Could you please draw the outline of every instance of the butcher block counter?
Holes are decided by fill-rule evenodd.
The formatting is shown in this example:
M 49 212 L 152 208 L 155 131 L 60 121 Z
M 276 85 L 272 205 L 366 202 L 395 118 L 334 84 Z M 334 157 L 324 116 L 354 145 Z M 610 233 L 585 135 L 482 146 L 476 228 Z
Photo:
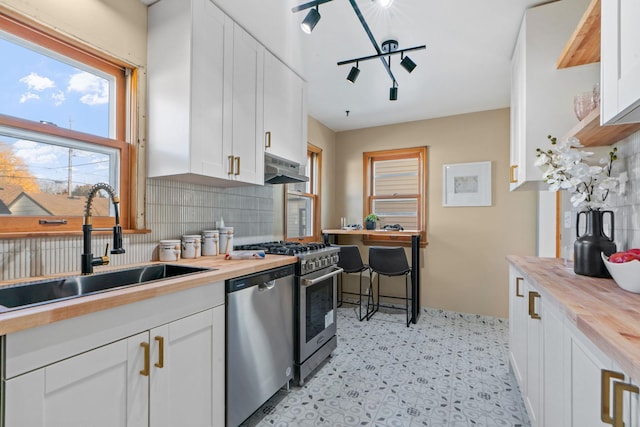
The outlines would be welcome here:
M 211 268 L 216 270 L 202 272 L 135 285 L 51 303 L 0 313 L 0 336 L 96 312 L 177 292 L 186 290 L 214 282 L 220 282 L 224 287 L 224 280 L 295 263 L 297 258 L 292 256 L 266 255 L 266 259 L 254 260 L 225 260 L 223 255 L 217 256 L 205 256 L 195 259 L 182 259 L 176 262 L 170 262 L 165 264 L 186 265 L 207 268 Z M 23 282 L 29 282 L 54 277 L 64 277 L 80 274 L 74 272 L 54 276 L 40 277 L 0 282 L 0 287 Z M 115 270 L 142 265 L 160 264 L 154 262 L 125 266 L 96 268 L 96 272 Z
M 575 274 L 571 263 L 565 266 L 564 259 L 512 256 L 507 257 L 508 262 L 540 293 L 543 300 L 555 306 L 580 331 L 629 375 L 636 379 L 640 378 L 640 294 L 631 293 L 622 289 L 611 279 L 594 278 Z

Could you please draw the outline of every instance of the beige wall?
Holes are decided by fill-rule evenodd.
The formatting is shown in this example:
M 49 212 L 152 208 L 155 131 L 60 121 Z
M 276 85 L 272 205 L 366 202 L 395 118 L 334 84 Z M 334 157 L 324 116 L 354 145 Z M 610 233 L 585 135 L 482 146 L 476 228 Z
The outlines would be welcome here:
M 508 317 L 508 270 L 505 256 L 509 254 L 535 255 L 536 225 L 536 192 L 509 192 L 508 185 L 509 160 L 509 109 L 502 109 L 414 122 L 336 133 L 335 181 L 335 214 L 329 216 L 322 227 L 335 227 L 339 225 L 338 217 L 347 216 L 349 223 L 362 223 L 362 152 L 367 151 L 428 145 L 428 246 L 421 253 L 421 306 L 503 317 Z M 492 207 L 442 207 L 442 170 L 444 164 L 483 161 L 492 161 Z

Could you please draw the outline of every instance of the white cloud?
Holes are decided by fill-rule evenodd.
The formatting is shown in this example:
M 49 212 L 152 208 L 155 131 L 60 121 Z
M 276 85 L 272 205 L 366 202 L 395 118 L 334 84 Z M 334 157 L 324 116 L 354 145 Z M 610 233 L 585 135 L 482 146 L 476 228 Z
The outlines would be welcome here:
M 46 77 L 41 76 L 33 72 L 28 75 L 29 76 L 22 77 L 19 81 L 28 85 L 29 90 L 42 91 L 46 89 L 54 88 L 56 84 L 52 80 Z
M 82 72 L 71 75 L 67 89 L 70 92 L 77 92 L 82 94 L 80 101 L 88 105 L 92 105 L 107 104 L 109 101 L 109 86 L 108 81 L 97 76 L 86 72 Z
M 33 99 L 40 99 L 39 95 L 31 92 L 26 92 L 21 96 L 19 101 L 21 104 Z
M 64 158 L 66 154 L 68 157 L 68 149 L 66 148 L 52 145 L 42 144 L 33 141 L 25 140 L 18 140 L 13 145 L 15 155 L 16 155 L 23 159 L 26 164 L 31 165 L 53 165 L 60 159 Z
M 50 95 L 53 100 L 54 100 L 55 106 L 58 106 L 62 104 L 66 99 L 64 92 L 63 92 L 59 90 Z

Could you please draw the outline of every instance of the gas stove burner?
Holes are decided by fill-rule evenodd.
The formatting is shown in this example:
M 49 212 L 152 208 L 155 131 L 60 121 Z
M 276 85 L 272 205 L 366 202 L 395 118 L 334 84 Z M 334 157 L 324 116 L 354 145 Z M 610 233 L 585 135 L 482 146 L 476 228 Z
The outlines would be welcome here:
M 236 246 L 235 249 L 242 250 L 264 250 L 266 254 L 285 255 L 293 256 L 316 250 L 323 249 L 328 246 L 323 243 L 319 242 L 304 243 L 298 242 L 275 241 L 273 242 L 266 242 L 246 245 Z

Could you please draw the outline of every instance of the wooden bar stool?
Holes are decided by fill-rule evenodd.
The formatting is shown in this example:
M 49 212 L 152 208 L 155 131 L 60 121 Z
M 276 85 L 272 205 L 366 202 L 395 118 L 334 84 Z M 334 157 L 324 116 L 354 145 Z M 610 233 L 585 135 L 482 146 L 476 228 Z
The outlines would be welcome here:
M 369 266 L 363 263 L 358 246 L 352 245 L 341 245 L 340 248 L 338 266 L 344 270 L 339 278 L 338 285 L 338 307 L 342 306 L 343 300 L 343 294 L 358 295 L 358 317 L 360 321 L 367 319 L 374 313 L 369 311 L 369 299 L 373 299 L 373 293 L 371 281 L 371 274 L 369 274 L 369 287 L 367 293 L 367 310 L 363 317 L 362 311 L 363 283 L 363 273 L 370 270 Z M 354 274 L 359 273 L 359 293 L 343 291 L 342 280 L 344 274 Z M 372 308 L 373 311 L 373 303 Z
M 409 279 L 411 272 L 403 247 L 370 247 L 369 252 L 369 265 L 371 270 L 376 273 L 378 277 L 377 296 L 377 302 L 373 301 L 374 307 L 369 317 L 379 310 L 380 304 L 380 297 L 400 299 L 405 299 L 406 325 L 408 327 L 411 321 L 409 300 L 414 296 L 409 297 L 410 293 L 410 286 Z M 404 298 L 390 295 L 380 295 L 380 276 L 405 276 L 405 294 Z M 368 306 L 366 311 L 369 312 Z M 372 278 L 371 283 L 374 283 Z

